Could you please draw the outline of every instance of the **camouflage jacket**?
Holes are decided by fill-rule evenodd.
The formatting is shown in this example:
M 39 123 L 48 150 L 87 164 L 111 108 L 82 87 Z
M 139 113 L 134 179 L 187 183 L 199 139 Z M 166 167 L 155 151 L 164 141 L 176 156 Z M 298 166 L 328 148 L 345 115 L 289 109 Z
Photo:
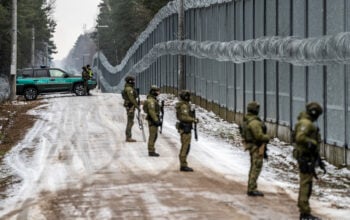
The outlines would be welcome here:
M 87 70 L 83 70 L 82 75 L 82 79 L 85 80 L 89 80 L 90 79 L 89 72 Z
M 246 132 L 249 137 L 250 135 L 250 140 L 246 140 L 247 143 L 253 144 L 259 146 L 264 143 L 268 143 L 270 138 L 269 135 L 266 134 L 266 127 L 263 121 L 256 115 L 249 113 L 244 117 L 245 122 L 246 121 L 248 121 L 247 128 L 246 127 L 247 131 Z
M 191 123 L 195 122 L 195 117 L 194 119 L 193 114 L 191 110 L 191 106 L 189 102 L 184 101 L 180 101 L 176 103 L 176 116 L 179 121 L 183 123 Z
M 147 97 L 146 103 L 144 103 L 144 105 L 147 104 L 147 110 L 148 108 L 147 116 L 147 120 L 150 120 L 154 122 L 159 122 L 160 108 L 159 102 L 158 102 L 157 98 L 149 94 Z
M 318 127 L 313 123 L 310 116 L 305 112 L 301 112 L 298 117 L 298 121 L 296 125 L 295 126 L 295 132 L 294 137 L 296 145 L 296 155 L 294 155 L 298 161 L 301 157 L 311 160 L 315 160 L 318 158 L 319 154 L 319 147 L 320 149 L 319 143 L 321 142 L 321 138 Z
M 127 83 L 126 82 L 123 93 L 124 105 L 126 107 L 138 107 L 137 100 L 136 100 L 138 96 L 136 89 L 131 85 Z

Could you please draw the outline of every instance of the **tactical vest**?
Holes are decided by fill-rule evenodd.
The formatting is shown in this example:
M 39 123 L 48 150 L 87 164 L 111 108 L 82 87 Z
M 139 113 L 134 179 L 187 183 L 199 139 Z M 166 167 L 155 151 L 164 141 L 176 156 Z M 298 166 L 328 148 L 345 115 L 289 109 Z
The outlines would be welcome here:
M 187 105 L 187 104 L 183 102 L 183 103 L 178 104 L 175 106 L 176 112 L 176 116 L 179 121 L 180 121 L 181 108 L 183 105 Z M 189 114 L 192 118 L 193 116 L 193 114 L 190 110 Z

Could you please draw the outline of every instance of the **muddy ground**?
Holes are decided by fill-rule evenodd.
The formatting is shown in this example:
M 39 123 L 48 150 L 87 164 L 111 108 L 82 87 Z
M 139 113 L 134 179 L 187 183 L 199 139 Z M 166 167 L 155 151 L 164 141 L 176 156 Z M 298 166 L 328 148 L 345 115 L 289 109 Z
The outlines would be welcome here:
M 18 102 L 7 102 L 0 105 L 0 161 L 4 154 L 10 150 L 12 146 L 14 146 L 17 142 L 21 140 L 26 133 L 28 129 L 30 129 L 34 125 L 36 118 L 35 116 L 27 114 L 28 111 L 40 105 L 40 101 L 25 102 L 22 101 Z

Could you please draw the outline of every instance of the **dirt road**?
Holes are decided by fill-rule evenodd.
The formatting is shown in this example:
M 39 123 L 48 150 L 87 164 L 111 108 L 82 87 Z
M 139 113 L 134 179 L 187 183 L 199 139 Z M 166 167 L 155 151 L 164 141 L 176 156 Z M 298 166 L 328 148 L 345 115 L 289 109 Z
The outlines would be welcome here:
M 142 141 L 142 135 L 136 123 L 133 130 L 134 136 L 139 142 L 133 143 L 125 143 L 124 131 L 126 119 L 121 97 L 115 94 L 103 94 L 97 93 L 90 97 L 82 97 L 68 96 L 48 99 L 48 104 L 32 112 L 40 118 L 26 136 L 7 157 L 7 162 L 21 181 L 14 186 L 10 197 L 1 203 L 0 219 L 15 219 L 19 220 L 34 219 L 161 219 L 298 219 L 298 212 L 295 201 L 282 189 L 263 180 L 259 187 L 266 193 L 264 198 L 246 197 L 247 168 L 243 170 L 236 166 L 241 161 L 231 161 L 230 157 L 235 154 L 245 154 L 244 152 L 234 151 L 222 142 L 203 135 L 199 142 L 194 142 L 188 160 L 196 172 L 190 173 L 179 172 L 178 167 L 179 138 L 174 126 L 174 119 L 169 108 L 162 134 L 157 141 L 156 148 L 161 156 L 157 158 L 147 157 L 147 143 Z M 146 127 L 146 137 L 149 132 Z M 246 161 L 244 167 L 250 162 Z

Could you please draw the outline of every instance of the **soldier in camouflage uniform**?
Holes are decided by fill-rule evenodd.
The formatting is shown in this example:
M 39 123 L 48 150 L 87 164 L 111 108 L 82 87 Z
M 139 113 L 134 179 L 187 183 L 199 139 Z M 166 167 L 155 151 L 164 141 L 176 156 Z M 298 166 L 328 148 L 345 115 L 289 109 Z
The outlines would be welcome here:
M 300 184 L 298 200 L 298 205 L 300 213 L 300 219 L 320 219 L 310 214 L 312 213 L 309 204 L 309 199 L 311 195 L 312 191 L 312 186 L 313 178 L 315 175 L 315 166 L 319 165 L 325 171 L 323 162 L 320 159 L 319 151 L 321 139 L 318 127 L 314 123 L 323 112 L 322 108 L 317 102 L 312 102 L 306 105 L 306 111 L 301 112 L 298 117 L 298 121 L 295 127 L 294 140 L 296 144 L 295 148 L 293 152 L 293 156 L 297 159 L 299 167 L 300 175 Z
M 149 130 L 148 148 L 149 156 L 156 157 L 160 156 L 159 155 L 159 154 L 155 152 L 155 148 L 154 146 L 157 139 L 158 133 L 158 128 L 161 124 L 160 117 L 160 106 L 158 101 L 157 98 L 160 93 L 160 90 L 157 86 L 153 85 L 150 90 L 146 100 L 143 106 L 143 109 L 147 115 L 146 119 L 148 120 Z
M 263 121 L 259 117 L 258 115 L 260 107 L 259 103 L 252 101 L 247 106 L 247 113 L 244 118 L 244 122 L 242 122 L 246 124 L 243 129 L 244 129 L 243 134 L 245 141 L 245 146 L 248 151 L 249 149 L 250 157 L 250 165 L 247 196 L 264 196 L 264 194 L 257 190 L 257 181 L 262 169 L 264 154 L 266 150 L 266 144 L 269 142 L 270 138 L 266 133 L 266 127 Z
M 86 66 L 83 66 L 82 69 L 83 69 L 82 73 L 83 85 L 84 95 L 88 95 L 89 91 L 88 86 L 88 81 L 90 78 L 88 70 Z
M 195 118 L 192 111 L 191 112 L 190 97 L 190 92 L 186 90 L 182 90 L 180 94 L 180 101 L 176 103 L 176 117 L 180 121 L 176 123 L 176 128 L 177 128 L 181 138 L 181 148 L 179 156 L 180 164 L 180 171 L 188 172 L 192 172 L 193 170 L 192 168 L 188 167 L 187 161 L 187 157 L 190 150 L 191 137 L 192 125 L 194 123 L 198 123 L 198 119 Z
M 135 109 L 141 110 L 136 100 L 138 96 L 136 89 L 134 88 L 135 84 L 135 78 L 132 76 L 127 76 L 125 79 L 125 86 L 123 92 L 122 90 L 122 94 L 124 101 L 124 107 L 126 108 L 127 116 L 127 124 L 125 133 L 126 135 L 126 142 L 136 142 L 136 140 L 132 138 L 132 132 L 131 134 L 132 127 L 134 123 Z

